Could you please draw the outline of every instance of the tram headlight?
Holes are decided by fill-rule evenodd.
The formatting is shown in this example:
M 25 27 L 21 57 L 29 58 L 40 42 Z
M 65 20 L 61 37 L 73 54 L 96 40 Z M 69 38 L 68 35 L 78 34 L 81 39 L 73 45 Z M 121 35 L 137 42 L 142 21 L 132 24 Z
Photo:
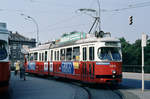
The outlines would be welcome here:
M 112 74 L 116 74 L 116 71 L 114 70 L 113 69 Z

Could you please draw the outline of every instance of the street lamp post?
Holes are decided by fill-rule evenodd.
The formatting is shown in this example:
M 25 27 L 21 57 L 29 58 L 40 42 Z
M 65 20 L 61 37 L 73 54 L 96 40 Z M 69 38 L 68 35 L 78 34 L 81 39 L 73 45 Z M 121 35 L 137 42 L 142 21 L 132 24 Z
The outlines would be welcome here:
M 27 17 L 27 18 L 32 20 L 32 22 L 36 25 L 37 35 L 37 46 L 39 43 L 39 27 L 36 21 L 33 17 L 25 15 L 26 14 L 20 14 L 23 16 Z

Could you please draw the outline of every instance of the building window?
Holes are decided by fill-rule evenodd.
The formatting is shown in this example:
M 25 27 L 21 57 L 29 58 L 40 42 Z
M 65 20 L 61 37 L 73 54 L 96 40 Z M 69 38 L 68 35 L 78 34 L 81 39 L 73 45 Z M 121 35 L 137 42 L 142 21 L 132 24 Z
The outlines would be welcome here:
M 67 48 L 66 56 L 66 60 L 72 60 L 72 48 Z
M 87 48 L 85 46 L 83 49 L 83 60 L 87 60 L 87 53 L 86 55 L 87 51 Z
M 89 47 L 89 60 L 94 60 L 94 47 Z
M 80 57 L 79 59 L 80 55 L 80 47 L 74 47 L 73 50 L 73 60 L 75 61 L 79 61 Z
M 61 49 L 60 52 L 60 58 L 61 60 L 65 60 L 65 49 Z

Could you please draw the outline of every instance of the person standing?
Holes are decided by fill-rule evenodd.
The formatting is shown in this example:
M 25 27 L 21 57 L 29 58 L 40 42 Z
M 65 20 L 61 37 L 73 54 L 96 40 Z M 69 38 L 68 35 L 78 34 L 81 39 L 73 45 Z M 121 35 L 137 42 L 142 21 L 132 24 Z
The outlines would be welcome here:
M 20 65 L 19 67 L 20 62 L 18 61 L 14 64 L 16 65 L 15 68 L 15 75 L 17 75 L 20 69 Z
M 24 78 L 22 79 L 26 80 L 25 74 L 25 70 L 24 63 L 23 61 L 20 65 L 21 66 L 20 69 L 20 79 Z

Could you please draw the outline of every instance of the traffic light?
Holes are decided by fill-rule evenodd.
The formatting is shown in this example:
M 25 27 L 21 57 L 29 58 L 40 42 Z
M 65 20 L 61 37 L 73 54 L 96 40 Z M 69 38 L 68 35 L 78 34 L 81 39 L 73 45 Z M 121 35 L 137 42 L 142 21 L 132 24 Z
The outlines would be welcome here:
M 132 25 L 133 23 L 133 16 L 129 16 L 129 25 Z

